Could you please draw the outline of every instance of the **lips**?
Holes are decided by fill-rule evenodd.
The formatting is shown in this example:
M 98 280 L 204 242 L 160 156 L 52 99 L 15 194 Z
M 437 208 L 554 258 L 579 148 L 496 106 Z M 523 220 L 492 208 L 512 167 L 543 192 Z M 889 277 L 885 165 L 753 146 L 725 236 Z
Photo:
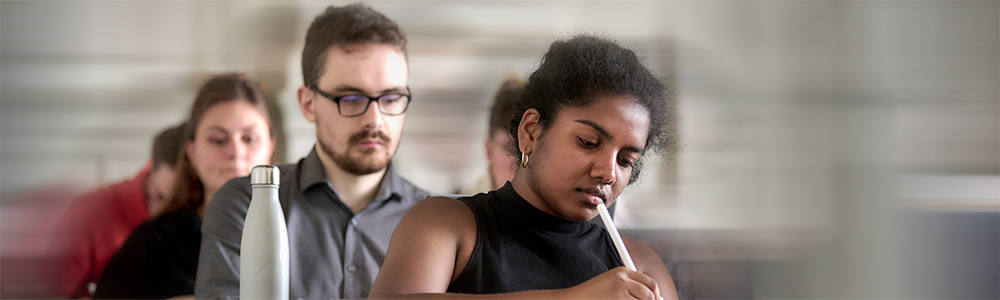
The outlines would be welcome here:
M 357 144 L 366 147 L 371 147 L 371 148 L 383 146 L 388 144 L 389 138 L 384 132 L 380 131 L 362 131 L 352 135 L 349 139 L 349 143 L 353 144 Z
M 223 173 L 229 176 L 244 176 L 250 173 L 248 172 L 250 171 L 243 172 L 244 168 L 232 167 L 227 167 L 222 169 Z
M 577 190 L 583 193 L 588 200 L 595 206 L 601 203 L 607 203 L 607 198 L 606 193 L 602 190 L 595 187 L 590 187 L 586 188 L 578 188 Z
M 382 145 L 383 145 L 382 141 L 378 139 L 370 138 L 372 139 L 366 139 L 359 142 L 360 145 L 367 147 L 378 147 Z

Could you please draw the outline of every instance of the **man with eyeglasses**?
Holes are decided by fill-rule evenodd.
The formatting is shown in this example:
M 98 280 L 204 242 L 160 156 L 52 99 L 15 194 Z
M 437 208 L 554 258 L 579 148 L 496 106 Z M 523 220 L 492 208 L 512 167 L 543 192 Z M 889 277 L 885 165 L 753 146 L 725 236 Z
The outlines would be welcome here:
M 304 85 L 297 90 L 298 103 L 305 118 L 316 125 L 317 142 L 310 154 L 295 164 L 280 166 L 281 179 L 278 193 L 288 229 L 290 259 L 289 298 L 335 299 L 340 298 L 366 298 L 383 261 L 392 232 L 408 209 L 427 196 L 425 192 L 399 176 L 391 166 L 391 160 L 398 147 L 410 98 L 405 37 L 395 23 L 376 11 L 359 3 L 342 7 L 330 7 L 315 19 L 307 31 L 302 59 Z M 205 214 L 195 293 L 197 299 L 239 298 L 239 258 L 243 224 L 252 194 L 248 176 L 231 180 L 216 193 Z

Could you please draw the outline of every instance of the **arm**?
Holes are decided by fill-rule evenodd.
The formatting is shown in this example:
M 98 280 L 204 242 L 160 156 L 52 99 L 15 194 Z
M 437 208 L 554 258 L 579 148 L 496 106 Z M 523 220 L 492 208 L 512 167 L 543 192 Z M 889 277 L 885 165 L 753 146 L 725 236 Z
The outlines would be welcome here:
M 197 261 L 196 254 L 199 242 L 196 225 L 199 218 L 193 210 L 184 209 L 174 212 L 169 212 L 155 219 L 145 222 L 136 229 L 108 265 L 99 282 L 94 298 L 163 299 L 174 296 L 192 294 L 195 268 Z
M 658 254 L 646 244 L 642 242 L 623 235 L 622 238 L 636 266 L 638 272 L 645 274 L 652 278 L 656 283 L 659 293 L 663 299 L 669 300 L 678 298 L 672 278 Z
M 70 207 L 65 215 L 59 222 L 54 233 L 52 245 L 50 249 L 50 256 L 53 260 L 51 267 L 51 283 L 59 296 L 72 299 L 92 296 L 87 287 L 90 281 L 96 282 L 98 278 L 92 278 L 95 271 L 94 262 L 89 258 L 97 256 L 95 249 L 97 244 L 93 239 L 94 226 L 83 218 L 88 209 L 82 205 L 78 198 Z
M 240 247 L 243 225 L 250 199 L 250 189 L 249 182 L 245 177 L 232 179 L 220 188 L 213 197 L 206 210 L 202 225 L 202 237 L 200 249 L 195 288 L 195 298 L 202 299 L 239 298 L 239 277 Z
M 646 299 L 656 299 L 653 287 L 657 285 L 649 276 L 620 267 L 610 270 L 579 285 L 567 289 L 526 291 L 518 293 L 473 295 L 463 294 L 446 294 L 447 287 L 462 271 L 470 259 L 476 240 L 476 220 L 470 209 L 464 203 L 450 198 L 436 197 L 425 199 L 413 207 L 400 222 L 391 239 L 386 259 L 372 287 L 370 298 L 453 299 L 590 299 L 632 298 L 631 294 Z
M 92 295 L 88 288 L 90 282 L 96 283 L 100 278 L 101 272 L 138 224 L 138 222 L 127 227 L 122 222 L 113 222 L 120 219 L 119 211 L 121 208 L 115 205 L 112 198 L 116 197 L 114 190 L 119 184 L 94 191 L 75 199 L 60 219 L 55 229 L 50 250 L 54 261 L 51 265 L 53 283 L 60 296 L 70 298 L 91 297 Z
M 443 293 L 467 263 L 475 245 L 476 235 L 476 226 L 474 214 L 465 204 L 455 199 L 442 197 L 434 197 L 423 200 L 410 209 L 398 224 L 391 238 L 385 261 L 374 283 L 370 294 L 370 298 L 388 298 L 417 293 Z
M 148 223 L 144 223 L 133 232 L 119 250 L 107 264 L 97 284 L 93 297 L 97 299 L 108 298 L 153 298 L 153 292 L 148 289 L 151 279 L 146 276 L 150 272 L 157 272 L 162 270 L 150 270 L 149 258 L 164 259 L 164 255 L 151 243 L 155 243 L 155 239 L 151 238 L 151 228 Z

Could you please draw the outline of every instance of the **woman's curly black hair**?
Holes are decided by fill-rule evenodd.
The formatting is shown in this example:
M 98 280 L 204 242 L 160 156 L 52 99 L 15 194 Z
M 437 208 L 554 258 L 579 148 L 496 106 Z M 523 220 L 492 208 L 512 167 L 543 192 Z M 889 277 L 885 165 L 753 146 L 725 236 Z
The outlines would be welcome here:
M 538 110 L 543 131 L 549 126 L 562 108 L 587 106 L 600 96 L 608 95 L 632 98 L 649 112 L 650 120 L 644 155 L 672 149 L 674 144 L 675 107 L 663 82 L 643 65 L 633 51 L 622 47 L 613 41 L 592 35 L 579 35 L 554 42 L 543 57 L 539 68 L 531 74 L 523 89 L 521 97 L 516 102 L 511 127 L 512 142 L 509 148 L 514 157 L 521 157 L 521 152 L 517 145 L 519 124 L 525 111 L 531 108 Z M 641 168 L 641 157 L 633 168 L 628 184 L 632 184 L 638 178 Z

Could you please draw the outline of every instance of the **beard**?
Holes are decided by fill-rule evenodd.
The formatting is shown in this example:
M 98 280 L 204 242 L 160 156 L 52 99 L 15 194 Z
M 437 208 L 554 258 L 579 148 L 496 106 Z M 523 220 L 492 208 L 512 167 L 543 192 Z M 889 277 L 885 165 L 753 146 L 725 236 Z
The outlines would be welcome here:
M 395 149 L 391 149 L 390 139 L 383 131 L 362 131 L 354 134 L 348 139 L 347 148 L 344 152 L 340 153 L 335 152 L 332 146 L 322 139 L 320 139 L 319 145 L 322 151 L 330 157 L 339 168 L 351 174 L 359 176 L 364 175 L 368 175 L 385 169 L 388 165 Z M 369 138 L 375 138 L 379 140 L 384 148 L 385 152 L 385 156 L 379 155 L 379 149 L 364 148 L 357 145 L 360 141 Z

